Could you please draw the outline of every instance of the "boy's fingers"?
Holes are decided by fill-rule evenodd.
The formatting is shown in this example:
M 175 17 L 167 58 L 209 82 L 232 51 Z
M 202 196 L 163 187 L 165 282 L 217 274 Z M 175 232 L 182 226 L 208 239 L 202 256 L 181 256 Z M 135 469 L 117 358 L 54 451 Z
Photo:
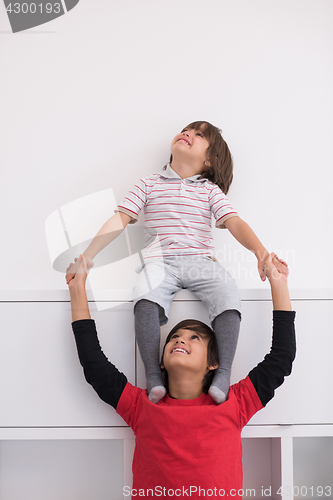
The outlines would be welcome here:
M 273 262 L 277 269 L 279 273 L 283 274 L 287 276 L 289 275 L 289 269 L 287 263 L 281 259 L 279 259 L 275 254 Z
M 265 268 L 265 264 L 263 263 L 259 263 L 258 268 L 258 270 L 261 280 L 264 281 L 266 280 Z
M 81 253 L 79 257 L 74 259 L 75 263 L 70 263 L 70 264 L 66 269 L 66 273 L 65 278 L 67 286 L 69 282 L 74 279 L 77 273 L 83 273 L 88 274 L 88 272 L 93 266 L 94 265 L 93 261 L 87 261 L 87 260 Z M 70 272 L 72 266 L 74 266 L 75 272 Z
M 269 278 L 270 280 L 273 279 L 281 279 L 281 275 L 283 275 L 287 277 L 289 273 L 289 270 L 287 264 L 274 253 L 272 253 L 267 259 L 265 263 L 266 270 L 266 274 Z
M 82 268 L 85 273 L 86 271 L 86 263 L 85 259 L 81 253 L 80 255 L 80 259 Z

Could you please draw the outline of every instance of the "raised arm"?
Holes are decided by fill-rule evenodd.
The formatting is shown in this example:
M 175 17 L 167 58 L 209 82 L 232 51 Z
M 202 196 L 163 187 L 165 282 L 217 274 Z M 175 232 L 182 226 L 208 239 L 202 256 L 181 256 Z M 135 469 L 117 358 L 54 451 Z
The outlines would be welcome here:
M 264 261 L 268 258 L 269 254 L 268 250 L 263 245 L 250 226 L 243 220 L 240 217 L 237 216 L 227 219 L 224 224 L 237 241 L 246 248 L 255 254 L 258 260 L 258 270 L 261 278 L 264 282 L 266 278 L 264 270 Z M 284 262 L 285 266 L 282 266 L 280 261 L 276 261 L 276 265 L 280 273 L 284 273 L 288 276 L 288 266 Z
M 264 271 L 270 282 L 273 306 L 273 310 L 292 311 L 292 309 L 289 292 L 287 280 L 287 275 L 279 271 L 278 263 L 283 266 L 286 266 L 286 263 L 280 259 L 278 259 L 272 252 L 265 260 L 263 264 Z
M 80 266 L 74 278 L 70 281 L 68 286 L 70 292 L 72 316 L 72 327 L 76 342 L 80 362 L 83 368 L 85 377 L 87 381 L 94 389 L 102 400 L 111 405 L 116 409 L 118 402 L 127 383 L 127 379 L 125 375 L 118 371 L 116 367 L 109 361 L 102 351 L 97 334 L 95 322 L 91 318 L 86 293 L 85 286 L 87 275 L 87 260 L 81 255 L 79 261 Z
M 273 305 L 273 327 L 272 346 L 269 354 L 267 354 L 262 362 L 257 365 L 257 367 L 250 371 L 249 376 L 254 386 L 263 406 L 265 406 L 274 395 L 274 390 L 283 383 L 285 376 L 290 375 L 296 351 L 295 330 L 294 324 L 295 314 L 292 310 L 287 283 L 287 276 L 278 272 L 274 264 L 277 260 L 272 253 L 264 263 L 264 269 L 271 286 Z M 283 265 L 283 261 L 278 261 Z
M 108 219 L 95 236 L 87 248 L 83 253 L 88 262 L 92 262 L 96 255 L 115 239 L 125 228 L 132 218 L 123 212 L 118 212 L 109 219 Z M 68 284 L 74 277 L 81 263 L 76 260 L 75 264 L 70 264 L 66 271 L 66 283 Z
M 75 263 L 78 269 L 73 278 L 69 281 L 68 286 L 70 294 L 71 304 L 72 320 L 73 322 L 81 320 L 91 319 L 87 298 L 86 291 L 86 281 L 89 270 L 92 265 L 88 265 L 87 260 L 82 256 L 80 256 L 80 259 L 75 259 Z

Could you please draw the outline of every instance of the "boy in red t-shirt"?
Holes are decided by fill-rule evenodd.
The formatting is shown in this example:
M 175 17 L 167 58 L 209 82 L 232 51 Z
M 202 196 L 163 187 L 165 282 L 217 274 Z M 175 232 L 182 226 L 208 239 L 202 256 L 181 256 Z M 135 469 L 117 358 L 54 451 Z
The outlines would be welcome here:
M 85 289 L 85 283 L 87 275 L 85 260 L 81 255 L 81 270 L 69 284 L 72 309 L 73 327 L 80 361 L 86 378 L 103 400 L 114 407 L 118 413 L 133 430 L 136 436 L 136 446 L 133 461 L 133 486 L 124 486 L 124 496 L 199 498 L 220 498 L 224 496 L 232 496 L 240 499 L 242 494 L 242 458 L 241 431 L 251 417 L 273 397 L 275 389 L 283 383 L 285 376 L 290 374 L 295 352 L 294 313 L 291 308 L 286 275 L 278 272 L 275 266 L 276 257 L 272 254 L 265 260 L 265 271 L 271 286 L 273 305 L 273 335 L 271 352 L 245 378 L 231 387 L 226 402 L 221 405 L 216 404 L 207 391 L 218 362 L 214 332 L 206 325 L 197 320 L 185 320 L 174 327 L 167 338 L 161 363 L 168 392 L 157 405 L 148 400 L 147 391 L 131 385 L 125 377 L 104 355 L 99 344 L 95 324 L 90 315 Z

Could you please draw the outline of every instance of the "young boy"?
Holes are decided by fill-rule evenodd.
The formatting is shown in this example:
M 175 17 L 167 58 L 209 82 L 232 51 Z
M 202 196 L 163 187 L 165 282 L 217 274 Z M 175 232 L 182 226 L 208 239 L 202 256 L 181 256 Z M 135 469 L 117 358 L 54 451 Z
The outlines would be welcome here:
M 81 255 L 81 270 L 69 284 L 72 308 L 73 327 L 80 361 L 87 380 L 103 400 L 114 407 L 118 413 L 133 430 L 136 436 L 136 446 L 133 461 L 133 496 L 161 497 L 176 496 L 183 498 L 218 498 L 226 495 L 241 498 L 239 491 L 242 487 L 242 460 L 241 431 L 253 415 L 267 404 L 274 395 L 274 390 L 283 383 L 284 377 L 290 374 L 295 352 L 294 313 L 291 308 L 286 276 L 278 272 L 274 264 L 276 258 L 272 253 L 265 261 L 265 272 L 270 282 L 273 302 L 273 338 L 271 351 L 260 364 L 249 373 L 247 377 L 231 387 L 226 402 L 222 405 L 217 405 L 206 391 L 210 384 L 210 378 L 218 365 L 214 334 L 209 327 L 196 320 L 188 320 L 175 326 L 168 336 L 164 350 L 161 366 L 167 376 L 166 384 L 168 392 L 157 405 L 149 401 L 147 391 L 131 385 L 127 380 L 106 358 L 100 347 L 94 322 L 90 316 L 85 290 L 86 270 L 84 259 Z

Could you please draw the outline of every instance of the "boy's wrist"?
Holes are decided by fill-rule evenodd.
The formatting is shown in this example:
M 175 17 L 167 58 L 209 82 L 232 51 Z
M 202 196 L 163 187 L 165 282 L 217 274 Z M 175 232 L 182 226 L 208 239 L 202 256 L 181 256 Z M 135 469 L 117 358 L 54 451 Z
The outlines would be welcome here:
M 72 314 L 72 321 L 75 321 L 83 319 L 90 319 L 90 315 L 85 288 L 81 283 L 70 289 L 71 306 Z
M 262 248 L 255 251 L 254 252 L 254 253 L 258 260 L 258 262 L 263 263 L 267 258 L 270 254 L 269 254 L 268 250 L 263 247 Z
M 288 289 L 287 276 L 283 275 L 285 274 L 279 273 L 276 269 L 276 275 L 275 273 L 271 276 L 268 277 L 271 287 L 275 289 Z
M 73 299 L 74 298 L 81 296 L 86 296 L 86 294 L 85 285 L 81 283 L 77 283 L 73 286 L 69 286 L 70 295 Z
M 89 253 L 86 249 L 86 251 L 84 251 L 82 255 L 83 255 L 88 262 L 91 261 L 93 261 L 93 259 L 95 256 L 96 255 L 92 255 L 90 251 Z

